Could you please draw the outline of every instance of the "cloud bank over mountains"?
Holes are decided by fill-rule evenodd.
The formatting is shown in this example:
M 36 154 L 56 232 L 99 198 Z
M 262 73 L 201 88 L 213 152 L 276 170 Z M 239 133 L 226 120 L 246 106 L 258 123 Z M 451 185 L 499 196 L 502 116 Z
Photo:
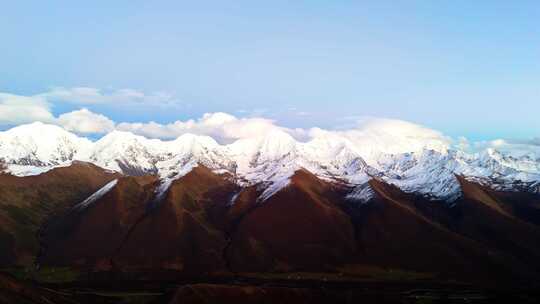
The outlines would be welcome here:
M 263 135 L 277 129 L 288 133 L 297 139 L 302 140 L 306 139 L 309 134 L 309 130 L 299 129 L 291 129 L 277 125 L 273 120 L 261 117 L 239 118 L 227 113 L 218 112 L 216 113 L 205 113 L 201 118 L 184 121 L 177 121 L 167 124 L 160 124 L 155 122 L 143 123 L 121 123 L 116 126 L 118 130 L 126 131 L 152 138 L 160 138 L 171 139 L 187 133 L 210 136 L 222 143 L 229 143 L 237 139 L 248 138 Z
M 87 87 L 65 88 L 57 87 L 47 92 L 31 96 L 24 96 L 0 92 L 0 126 L 14 126 L 39 121 L 58 125 L 69 131 L 82 135 L 100 135 L 116 130 L 125 131 L 151 138 L 174 139 L 186 133 L 211 136 L 223 145 L 241 139 L 264 135 L 276 130 L 283 131 L 300 141 L 307 141 L 317 137 L 332 136 L 339 136 L 359 145 L 366 151 L 387 151 L 387 153 L 404 153 L 429 149 L 437 151 L 445 151 L 451 146 L 463 151 L 472 152 L 493 148 L 514 153 L 519 156 L 530 154 L 540 155 L 540 139 L 522 140 L 508 140 L 500 139 L 489 141 L 471 142 L 465 138 L 454 139 L 446 136 L 440 132 L 414 123 L 392 119 L 356 117 L 354 123 L 342 128 L 331 130 L 316 128 L 290 128 L 278 125 L 274 120 L 262 117 L 238 117 L 223 112 L 207 113 L 198 118 L 183 121 L 179 120 L 170 123 L 148 122 L 116 122 L 102 114 L 93 112 L 87 107 L 96 104 L 135 105 L 133 104 L 161 107 L 177 106 L 178 102 L 170 95 L 162 93 L 147 94 L 136 90 L 126 89 L 107 91 Z M 56 102 L 65 102 L 81 106 L 80 109 L 54 116 L 52 109 Z
M 89 87 L 80 87 L 70 88 L 56 87 L 47 92 L 29 96 L 25 96 L 0 92 L 0 126 L 13 126 L 38 121 L 60 125 L 70 131 L 84 135 L 91 134 L 102 134 L 107 133 L 115 129 L 115 122 L 104 115 L 90 111 L 87 107 L 93 105 L 107 104 L 117 106 L 128 106 L 169 107 L 176 106 L 180 103 L 169 94 L 161 92 L 149 94 L 134 89 L 125 89 L 105 91 Z M 65 103 L 83 106 L 78 110 L 61 114 L 56 118 L 51 110 L 55 103 Z
M 100 134 L 107 133 L 115 129 L 115 124 L 112 120 L 105 116 L 101 114 L 94 113 L 89 110 L 83 107 L 82 109 L 62 114 L 55 120 L 59 125 L 63 126 L 66 130 L 82 134 Z
M 36 121 L 50 122 L 54 120 L 54 116 L 50 110 L 51 105 L 45 98 L 37 96 L 23 96 L 6 93 L 0 93 L 0 125 L 14 125 Z

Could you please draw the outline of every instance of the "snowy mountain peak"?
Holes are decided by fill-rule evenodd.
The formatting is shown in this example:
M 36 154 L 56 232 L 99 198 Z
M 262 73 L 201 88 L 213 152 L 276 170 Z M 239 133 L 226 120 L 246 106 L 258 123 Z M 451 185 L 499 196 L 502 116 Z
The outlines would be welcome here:
M 34 123 L 23 125 L 18 126 L 3 132 L 0 132 L 0 136 L 3 140 L 10 139 L 19 138 L 22 140 L 26 140 L 39 141 L 40 143 L 45 142 L 52 139 L 65 138 L 75 141 L 81 140 L 81 138 L 57 125 L 46 124 L 41 122 L 34 122 Z
M 81 150 L 87 149 L 93 144 L 85 138 L 80 138 L 58 126 L 36 122 L 31 124 L 16 127 L 4 132 L 0 132 L 0 157 L 8 166 L 9 172 L 16 174 L 23 172 L 40 172 L 32 169 L 35 167 L 45 167 L 65 164 L 73 160 L 76 154 Z
M 265 135 L 260 143 L 259 150 L 261 154 L 270 157 L 280 157 L 287 154 L 292 152 L 296 146 L 297 142 L 292 136 L 285 132 L 280 130 L 275 130 Z
M 416 193 L 437 200 L 453 201 L 461 196 L 460 185 L 455 176 L 459 175 L 499 190 L 510 191 L 514 190 L 540 192 L 540 148 L 524 146 L 517 151 L 507 149 L 508 143 L 502 142 L 481 151 L 472 153 L 450 147 L 445 140 L 431 140 L 436 133 L 418 137 L 417 130 L 407 125 L 401 130 L 384 128 L 370 132 L 334 132 L 315 129 L 311 132 L 312 138 L 306 142 L 299 142 L 283 129 L 276 129 L 262 135 L 238 140 L 228 145 L 221 145 L 210 137 L 191 134 L 185 134 L 172 141 L 151 139 L 128 132 L 114 131 L 93 142 L 75 135 L 57 126 L 37 122 L 17 127 L 0 133 L 0 160 L 7 165 L 7 172 L 21 176 L 41 173 L 54 167 L 69 165 L 73 160 L 87 161 L 102 167 L 131 175 L 156 174 L 168 182 L 180 177 L 199 164 L 221 173 L 227 172 L 242 185 L 260 184 L 266 187 L 265 198 L 285 186 L 294 172 L 302 168 L 325 180 L 351 184 L 354 189 L 350 196 L 365 201 L 370 198 L 369 179 L 375 177 L 394 185 L 406 192 Z M 220 120 L 229 119 L 225 116 L 207 118 Z
M 133 134 L 134 133 L 123 131 L 115 130 L 107 134 L 97 141 L 97 143 L 108 143 L 106 144 L 115 143 L 131 143 L 136 141 L 143 142 L 149 140 L 145 138 L 145 137 Z
M 189 150 L 200 149 L 215 149 L 221 146 L 212 138 L 208 136 L 201 136 L 187 133 L 180 136 L 176 139 L 172 141 L 167 143 L 170 147 L 170 149 L 180 149 L 185 151 Z

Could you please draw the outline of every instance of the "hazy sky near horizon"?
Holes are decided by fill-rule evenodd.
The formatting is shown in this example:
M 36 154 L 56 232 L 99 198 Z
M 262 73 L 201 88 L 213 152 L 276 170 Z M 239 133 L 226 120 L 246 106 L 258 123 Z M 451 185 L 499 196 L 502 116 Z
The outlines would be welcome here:
M 0 92 L 23 96 L 45 96 L 55 116 L 84 107 L 118 122 L 155 122 L 164 123 L 200 117 L 205 112 L 227 112 L 239 117 L 260 116 L 276 120 L 287 127 L 314 127 L 333 128 L 345 126 L 358 117 L 381 117 L 402 119 L 431 127 L 451 136 L 464 136 L 476 140 L 500 138 L 540 138 L 540 1 L 281 1 L 262 1 L 10 1 L 2 4 L 0 15 Z

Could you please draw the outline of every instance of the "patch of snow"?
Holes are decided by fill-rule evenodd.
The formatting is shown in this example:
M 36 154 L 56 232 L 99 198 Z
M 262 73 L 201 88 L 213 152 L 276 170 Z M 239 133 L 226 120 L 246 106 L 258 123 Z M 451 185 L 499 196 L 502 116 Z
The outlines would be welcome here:
M 280 180 L 274 181 L 263 191 L 258 200 L 261 203 L 267 200 L 275 194 L 286 187 L 290 184 L 290 180 L 289 178 L 285 178 Z
M 190 172 L 194 168 L 198 165 L 196 162 L 191 162 L 177 169 L 179 171 L 167 172 L 165 176 L 161 176 L 161 180 L 159 185 L 155 191 L 155 196 L 153 200 L 154 203 L 159 203 L 165 196 L 172 183 L 176 180 L 184 176 Z
M 242 191 L 237 191 L 239 192 L 234 193 L 232 197 L 230 199 L 228 205 L 230 206 L 235 205 L 233 204 L 237 201 L 236 200 L 239 196 L 241 192 Z
M 5 171 L 5 172 L 15 176 L 23 177 L 26 176 L 36 176 L 49 171 L 53 169 L 54 168 L 53 166 L 41 167 L 32 166 L 18 165 L 8 165 L 6 170 Z
M 83 210 L 87 208 L 106 194 L 117 185 L 119 179 L 115 179 L 108 183 L 90 196 L 82 202 L 73 207 L 73 210 L 77 210 L 78 211 Z
M 347 193 L 346 198 L 347 200 L 360 202 L 362 204 L 368 203 L 370 201 L 374 198 L 374 192 L 370 185 L 368 183 L 364 183 L 366 184 L 355 186 L 352 191 L 348 194 Z

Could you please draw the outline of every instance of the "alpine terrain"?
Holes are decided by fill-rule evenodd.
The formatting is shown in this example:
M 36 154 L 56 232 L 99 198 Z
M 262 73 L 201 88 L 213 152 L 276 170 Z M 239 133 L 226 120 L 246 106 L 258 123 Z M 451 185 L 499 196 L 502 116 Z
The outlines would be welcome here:
M 18 278 L 29 278 L 49 284 L 91 282 L 97 286 L 102 282 L 194 282 L 209 283 L 237 281 L 252 284 L 277 281 L 295 286 L 292 290 L 266 286 L 247 290 L 240 287 L 203 284 L 168 290 L 167 301 L 190 298 L 195 301 L 209 301 L 224 296 L 257 302 L 264 293 L 264 299 L 300 299 L 348 301 L 344 294 L 311 290 L 314 282 L 368 286 L 374 282 L 422 284 L 450 284 L 457 290 L 469 290 L 472 286 L 518 288 L 535 288 L 540 281 L 540 150 L 489 148 L 472 150 L 423 138 L 384 133 L 349 134 L 316 129 L 307 140 L 299 140 L 284 128 L 227 143 L 218 143 L 213 137 L 185 134 L 171 141 L 150 139 L 127 132 L 113 131 L 94 142 L 56 126 L 37 122 L 16 127 L 0 133 L 0 267 L 15 276 L 0 277 L 0 284 L 19 286 Z M 47 296 L 52 301 L 71 303 L 63 294 L 51 295 L 50 291 L 20 287 L 26 290 L 29 304 Z M 0 294 L 0 300 L 12 301 L 22 295 Z

